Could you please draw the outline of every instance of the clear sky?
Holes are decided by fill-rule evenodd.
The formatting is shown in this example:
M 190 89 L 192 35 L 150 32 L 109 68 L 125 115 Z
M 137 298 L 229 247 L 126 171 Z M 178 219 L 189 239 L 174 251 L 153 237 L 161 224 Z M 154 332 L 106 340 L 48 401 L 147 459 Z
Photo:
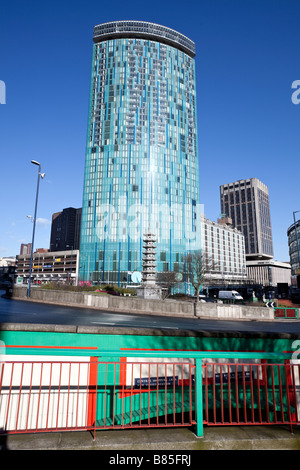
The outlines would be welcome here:
M 40 183 L 35 248 L 49 248 L 52 213 L 71 207 L 82 207 L 82 196 L 93 34 L 94 25 L 113 20 L 143 20 L 158 23 L 177 30 L 196 42 L 196 66 L 198 137 L 200 176 L 200 195 L 206 217 L 216 221 L 220 214 L 219 186 L 223 184 L 246 178 L 256 177 L 269 187 L 275 260 L 289 261 L 286 230 L 293 223 L 293 211 L 300 210 L 299 190 L 300 106 L 292 103 L 292 83 L 300 78 L 300 0 L 153 0 L 149 2 L 116 0 L 112 2 L 89 0 L 3 0 L 0 5 L 0 80 L 6 84 L 6 104 L 0 104 L 0 153 L 1 161 L 0 256 L 14 256 L 19 254 L 20 244 L 31 242 L 32 224 L 26 216 L 34 214 L 37 168 L 29 162 L 33 159 L 39 161 L 46 176 Z

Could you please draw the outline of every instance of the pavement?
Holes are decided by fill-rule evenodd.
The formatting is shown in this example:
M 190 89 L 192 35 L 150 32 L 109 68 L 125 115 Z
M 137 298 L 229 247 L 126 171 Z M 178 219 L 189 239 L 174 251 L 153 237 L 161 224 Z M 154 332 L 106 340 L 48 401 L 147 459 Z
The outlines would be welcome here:
M 168 428 L 97 431 L 94 440 L 92 434 L 87 431 L 57 432 L 26 434 L 10 434 L 0 436 L 0 450 L 30 451 L 35 450 L 60 451 L 75 450 L 88 451 L 86 450 L 110 451 L 114 454 L 123 451 L 151 451 L 157 451 L 161 454 L 172 451 L 177 454 L 203 450 L 300 450 L 300 428 L 294 428 L 292 434 L 288 426 L 232 426 L 204 427 L 204 437 L 198 438 L 191 428 Z

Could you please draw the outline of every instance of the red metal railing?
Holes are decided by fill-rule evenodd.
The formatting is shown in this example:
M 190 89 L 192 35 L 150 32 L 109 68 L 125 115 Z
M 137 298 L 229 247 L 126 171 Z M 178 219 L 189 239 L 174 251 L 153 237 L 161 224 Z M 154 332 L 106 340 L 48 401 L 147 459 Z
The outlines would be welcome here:
M 21 432 L 55 431 L 64 430 L 87 429 L 91 427 L 88 413 L 92 390 L 90 386 L 89 379 L 93 365 L 89 362 L 70 362 L 6 361 L 0 365 L 0 428 L 5 431 L 14 433 Z
M 199 408 L 203 407 L 203 423 L 207 425 L 288 425 L 299 424 L 300 408 L 300 365 L 288 362 L 283 364 L 271 364 L 264 361 L 246 363 L 234 362 L 202 362 L 202 388 L 195 390 L 195 364 L 193 359 L 183 362 L 179 359 L 163 361 L 125 358 L 115 362 L 100 361 L 98 357 L 86 357 L 72 361 L 6 361 L 0 364 L 0 431 L 10 433 L 29 433 L 51 431 L 58 431 L 137 428 L 171 426 L 190 426 L 196 424 Z M 202 389 L 202 401 L 196 405 L 198 395 Z
M 195 423 L 193 410 L 194 392 L 192 373 L 194 365 L 190 363 L 148 362 L 99 362 L 97 358 L 92 358 L 89 362 L 76 361 L 68 362 L 6 361 L 0 365 L 0 430 L 11 433 L 27 433 L 51 431 L 90 430 L 94 431 L 98 429 L 175 426 L 189 426 Z
M 274 318 L 298 318 L 298 310 L 297 308 L 279 307 L 274 307 Z
M 99 375 L 97 388 L 98 396 L 98 411 L 95 425 L 95 429 L 112 428 L 125 428 L 169 426 L 189 426 L 195 422 L 192 411 L 194 398 L 192 372 L 194 368 L 194 364 L 178 362 L 174 363 L 166 362 L 132 362 L 123 361 L 119 362 L 99 363 Z
M 203 378 L 205 393 L 205 402 L 204 423 L 208 425 L 257 425 L 286 424 L 290 425 L 299 423 L 300 389 L 299 375 L 300 369 L 299 364 L 269 364 L 265 363 L 251 364 L 244 364 L 214 363 L 212 364 L 205 364 L 203 368 L 204 372 Z

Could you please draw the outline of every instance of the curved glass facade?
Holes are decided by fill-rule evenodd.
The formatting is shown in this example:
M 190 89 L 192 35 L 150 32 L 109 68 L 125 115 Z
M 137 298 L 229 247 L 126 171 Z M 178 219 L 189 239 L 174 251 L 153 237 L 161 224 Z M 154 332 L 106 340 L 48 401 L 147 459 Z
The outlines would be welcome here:
M 288 228 L 287 232 L 288 238 L 289 251 L 291 268 L 292 268 L 292 274 L 295 275 L 299 275 L 300 273 L 300 220 L 298 220 Z
M 131 273 L 142 269 L 143 236 L 149 229 L 155 234 L 157 241 L 157 271 L 181 271 L 184 252 L 191 249 L 201 249 L 200 237 L 199 184 L 197 148 L 195 66 L 193 57 L 183 51 L 181 46 L 175 47 L 176 41 L 172 37 L 172 45 L 160 41 L 151 39 L 140 30 L 137 38 L 132 30 L 121 32 L 131 37 L 120 37 L 120 32 L 114 32 L 117 23 L 105 23 L 105 28 L 95 27 L 92 66 L 81 229 L 80 266 L 80 280 L 115 283 L 122 285 L 131 283 Z M 107 38 L 109 24 L 112 30 Z M 162 36 L 168 28 L 162 27 Z M 131 22 L 118 22 L 126 25 Z

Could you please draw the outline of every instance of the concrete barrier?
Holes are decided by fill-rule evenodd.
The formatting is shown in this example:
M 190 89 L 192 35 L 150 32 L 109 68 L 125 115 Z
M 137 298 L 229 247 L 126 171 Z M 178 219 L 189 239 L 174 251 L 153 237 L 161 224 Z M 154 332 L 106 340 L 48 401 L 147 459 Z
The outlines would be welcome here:
M 201 302 L 197 304 L 191 301 L 163 300 L 156 300 L 142 299 L 134 297 L 128 297 L 104 295 L 94 293 L 62 291 L 56 291 L 32 287 L 30 300 L 45 303 L 72 306 L 86 307 L 119 312 L 150 314 L 169 316 L 192 317 L 216 319 L 265 320 L 274 320 L 274 312 L 273 308 L 249 306 L 243 305 L 231 305 L 219 303 Z M 17 299 L 26 299 L 27 290 L 27 286 L 14 286 L 12 294 L 12 298 Z
M 201 302 L 196 305 L 196 313 L 197 317 L 201 317 L 227 319 L 249 319 L 254 320 L 265 319 L 274 320 L 274 312 L 272 308 L 262 307 L 258 307 L 242 305 L 233 305 L 214 303 L 201 303 Z
M 32 287 L 31 291 L 30 300 L 40 302 L 50 303 L 62 305 L 86 307 L 96 308 L 106 310 L 134 313 L 150 313 L 160 315 L 181 316 L 194 317 L 194 303 L 172 300 L 158 300 L 140 299 L 135 297 L 104 295 L 93 293 L 72 292 L 64 291 L 59 291 L 37 288 Z M 15 299 L 26 299 L 27 291 L 26 286 L 14 286 L 12 296 Z

